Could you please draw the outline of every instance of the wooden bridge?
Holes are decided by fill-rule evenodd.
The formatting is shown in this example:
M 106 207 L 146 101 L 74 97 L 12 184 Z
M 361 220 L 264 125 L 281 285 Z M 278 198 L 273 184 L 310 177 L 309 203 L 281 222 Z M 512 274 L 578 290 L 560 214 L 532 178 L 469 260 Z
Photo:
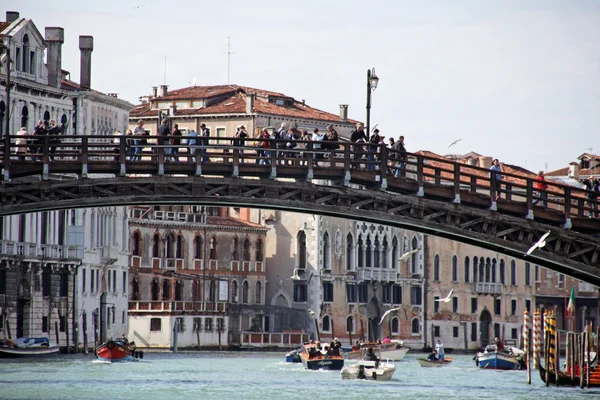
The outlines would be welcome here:
M 343 142 L 296 142 L 296 147 L 288 149 L 286 141 L 267 140 L 269 148 L 253 146 L 264 141 L 257 139 L 242 140 L 233 146 L 230 138 L 211 138 L 208 145 L 189 145 L 186 137 L 181 137 L 181 144 L 156 145 L 168 142 L 166 137 L 148 136 L 133 142 L 122 136 L 62 136 L 20 137 L 29 141 L 27 145 L 5 142 L 1 147 L 3 179 L 0 189 L 0 215 L 5 215 L 50 210 L 115 205 L 191 204 L 264 208 L 343 217 L 391 225 L 471 244 L 520 258 L 600 286 L 600 219 L 587 217 L 599 207 L 597 200 L 588 199 L 585 190 L 550 182 L 545 190 L 535 190 L 535 175 L 502 173 L 501 182 L 486 169 L 424 154 L 396 154 L 385 147 Z M 526 250 L 549 230 L 547 245 L 524 258 Z M 547 198 L 547 208 L 534 204 L 541 191 Z M 177 149 L 178 155 L 169 154 L 173 148 Z

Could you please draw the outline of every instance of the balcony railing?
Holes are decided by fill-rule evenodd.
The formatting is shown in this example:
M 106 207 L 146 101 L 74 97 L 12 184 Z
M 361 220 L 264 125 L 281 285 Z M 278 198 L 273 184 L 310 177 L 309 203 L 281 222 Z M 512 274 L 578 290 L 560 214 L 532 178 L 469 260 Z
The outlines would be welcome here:
M 152 269 L 158 269 L 168 271 L 174 271 L 182 269 L 185 269 L 185 260 L 176 258 L 160 258 L 152 257 Z
M 289 333 L 285 332 L 281 333 L 267 333 L 243 331 L 240 335 L 240 345 L 244 346 L 261 347 L 265 346 L 274 347 L 297 347 L 308 341 L 309 335 L 308 333 Z
M 211 312 L 226 313 L 226 302 L 195 301 L 175 301 L 163 300 L 161 301 L 129 301 L 128 311 L 131 313 L 134 312 L 177 312 L 181 311 L 200 312 Z
M 384 268 L 358 268 L 358 279 L 361 280 L 389 281 L 396 281 L 396 271 L 392 269 Z
M 501 294 L 502 292 L 502 284 L 498 283 L 484 282 L 474 282 L 473 285 L 473 291 L 477 293 L 488 294 Z
M 36 258 L 65 259 L 78 259 L 80 254 L 76 245 L 68 245 L 46 244 L 38 245 L 34 243 L 20 242 L 4 240 L 0 240 L 0 254 L 7 256 L 18 256 L 28 258 Z

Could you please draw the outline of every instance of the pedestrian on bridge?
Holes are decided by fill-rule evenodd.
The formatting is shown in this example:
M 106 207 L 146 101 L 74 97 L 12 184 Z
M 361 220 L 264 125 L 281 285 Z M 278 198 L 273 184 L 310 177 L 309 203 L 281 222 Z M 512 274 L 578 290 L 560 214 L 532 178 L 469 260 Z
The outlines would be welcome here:
M 541 201 L 544 209 L 547 209 L 547 201 L 548 195 L 546 191 L 547 189 L 547 185 L 545 180 L 543 171 L 539 171 L 536 180 L 534 184 L 535 189 L 537 189 L 537 198 L 534 200 L 533 205 L 537 204 Z
M 593 217 L 598 218 L 598 205 L 597 201 L 600 190 L 600 184 L 598 180 L 597 180 L 595 176 L 592 175 L 587 179 L 580 180 L 585 186 L 587 190 L 586 196 L 588 200 L 588 206 L 590 209 L 588 212 L 588 217 Z
M 491 179 L 494 173 L 495 175 L 495 185 L 496 195 L 495 200 L 497 201 L 501 196 L 501 188 L 502 180 L 501 167 L 498 159 L 494 159 L 491 167 L 490 168 L 490 177 Z

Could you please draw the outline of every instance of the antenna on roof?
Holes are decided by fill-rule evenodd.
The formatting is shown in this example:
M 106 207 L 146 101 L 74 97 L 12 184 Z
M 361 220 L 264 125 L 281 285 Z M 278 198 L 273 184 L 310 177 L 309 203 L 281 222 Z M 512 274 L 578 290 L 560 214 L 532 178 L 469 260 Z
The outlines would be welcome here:
M 167 65 L 167 57 L 165 53 L 164 73 L 164 83 L 162 84 L 166 85 L 166 81 Z
M 593 154 L 593 147 L 588 147 L 590 148 L 586 148 L 583 150 L 589 150 L 589 152 Z
M 231 55 L 233 54 L 231 51 L 230 41 L 230 37 L 228 35 L 228 49 L 226 55 L 227 53 L 228 59 L 228 65 L 227 70 L 228 74 L 227 79 L 227 83 L 229 86 L 230 82 L 230 65 Z

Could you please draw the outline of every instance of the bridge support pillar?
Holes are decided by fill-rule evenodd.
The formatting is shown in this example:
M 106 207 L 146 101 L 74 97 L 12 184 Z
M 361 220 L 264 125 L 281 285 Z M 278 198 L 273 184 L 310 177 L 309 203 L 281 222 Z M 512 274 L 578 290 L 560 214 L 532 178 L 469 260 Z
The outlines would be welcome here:
M 419 186 L 416 194 L 417 197 L 424 197 L 424 188 L 423 186 Z
M 2 169 L 2 171 L 3 181 L 8 182 L 10 181 L 10 174 L 8 170 L 6 169 Z
M 277 169 L 275 164 L 274 163 L 270 166 L 272 166 L 271 170 L 270 179 L 275 179 L 277 176 Z
M 383 177 L 381 181 L 381 185 L 380 186 L 381 190 L 386 190 L 388 186 L 387 182 L 387 178 Z
M 526 216 L 524 217 L 528 220 L 533 220 L 534 218 L 534 213 L 532 209 L 529 209 Z
M 455 194 L 455 199 L 454 197 L 453 203 L 458 204 L 462 203 L 461 202 L 460 194 Z
M 232 177 L 239 177 L 239 167 L 236 165 L 234 165 L 232 173 Z
M 88 176 L 88 166 L 87 164 L 83 164 L 82 166 L 81 175 L 82 178 L 87 178 Z
M 159 166 L 158 171 L 158 175 L 160 176 L 164 175 L 164 164 L 160 163 Z
M 572 229 L 572 223 L 571 218 L 566 218 L 564 225 L 563 223 L 563 228 L 566 229 Z
M 126 176 L 126 165 L 125 163 L 121 163 L 120 166 L 120 176 Z
M 43 164 L 42 176 L 42 180 L 46 181 L 47 179 L 48 181 L 49 169 L 49 165 L 46 163 Z
M 489 209 L 491 211 L 497 211 L 497 203 L 496 201 L 492 201 L 491 205 Z
M 351 174 L 349 170 L 346 170 L 345 172 L 343 184 L 345 185 L 343 186 L 349 186 L 351 178 Z

